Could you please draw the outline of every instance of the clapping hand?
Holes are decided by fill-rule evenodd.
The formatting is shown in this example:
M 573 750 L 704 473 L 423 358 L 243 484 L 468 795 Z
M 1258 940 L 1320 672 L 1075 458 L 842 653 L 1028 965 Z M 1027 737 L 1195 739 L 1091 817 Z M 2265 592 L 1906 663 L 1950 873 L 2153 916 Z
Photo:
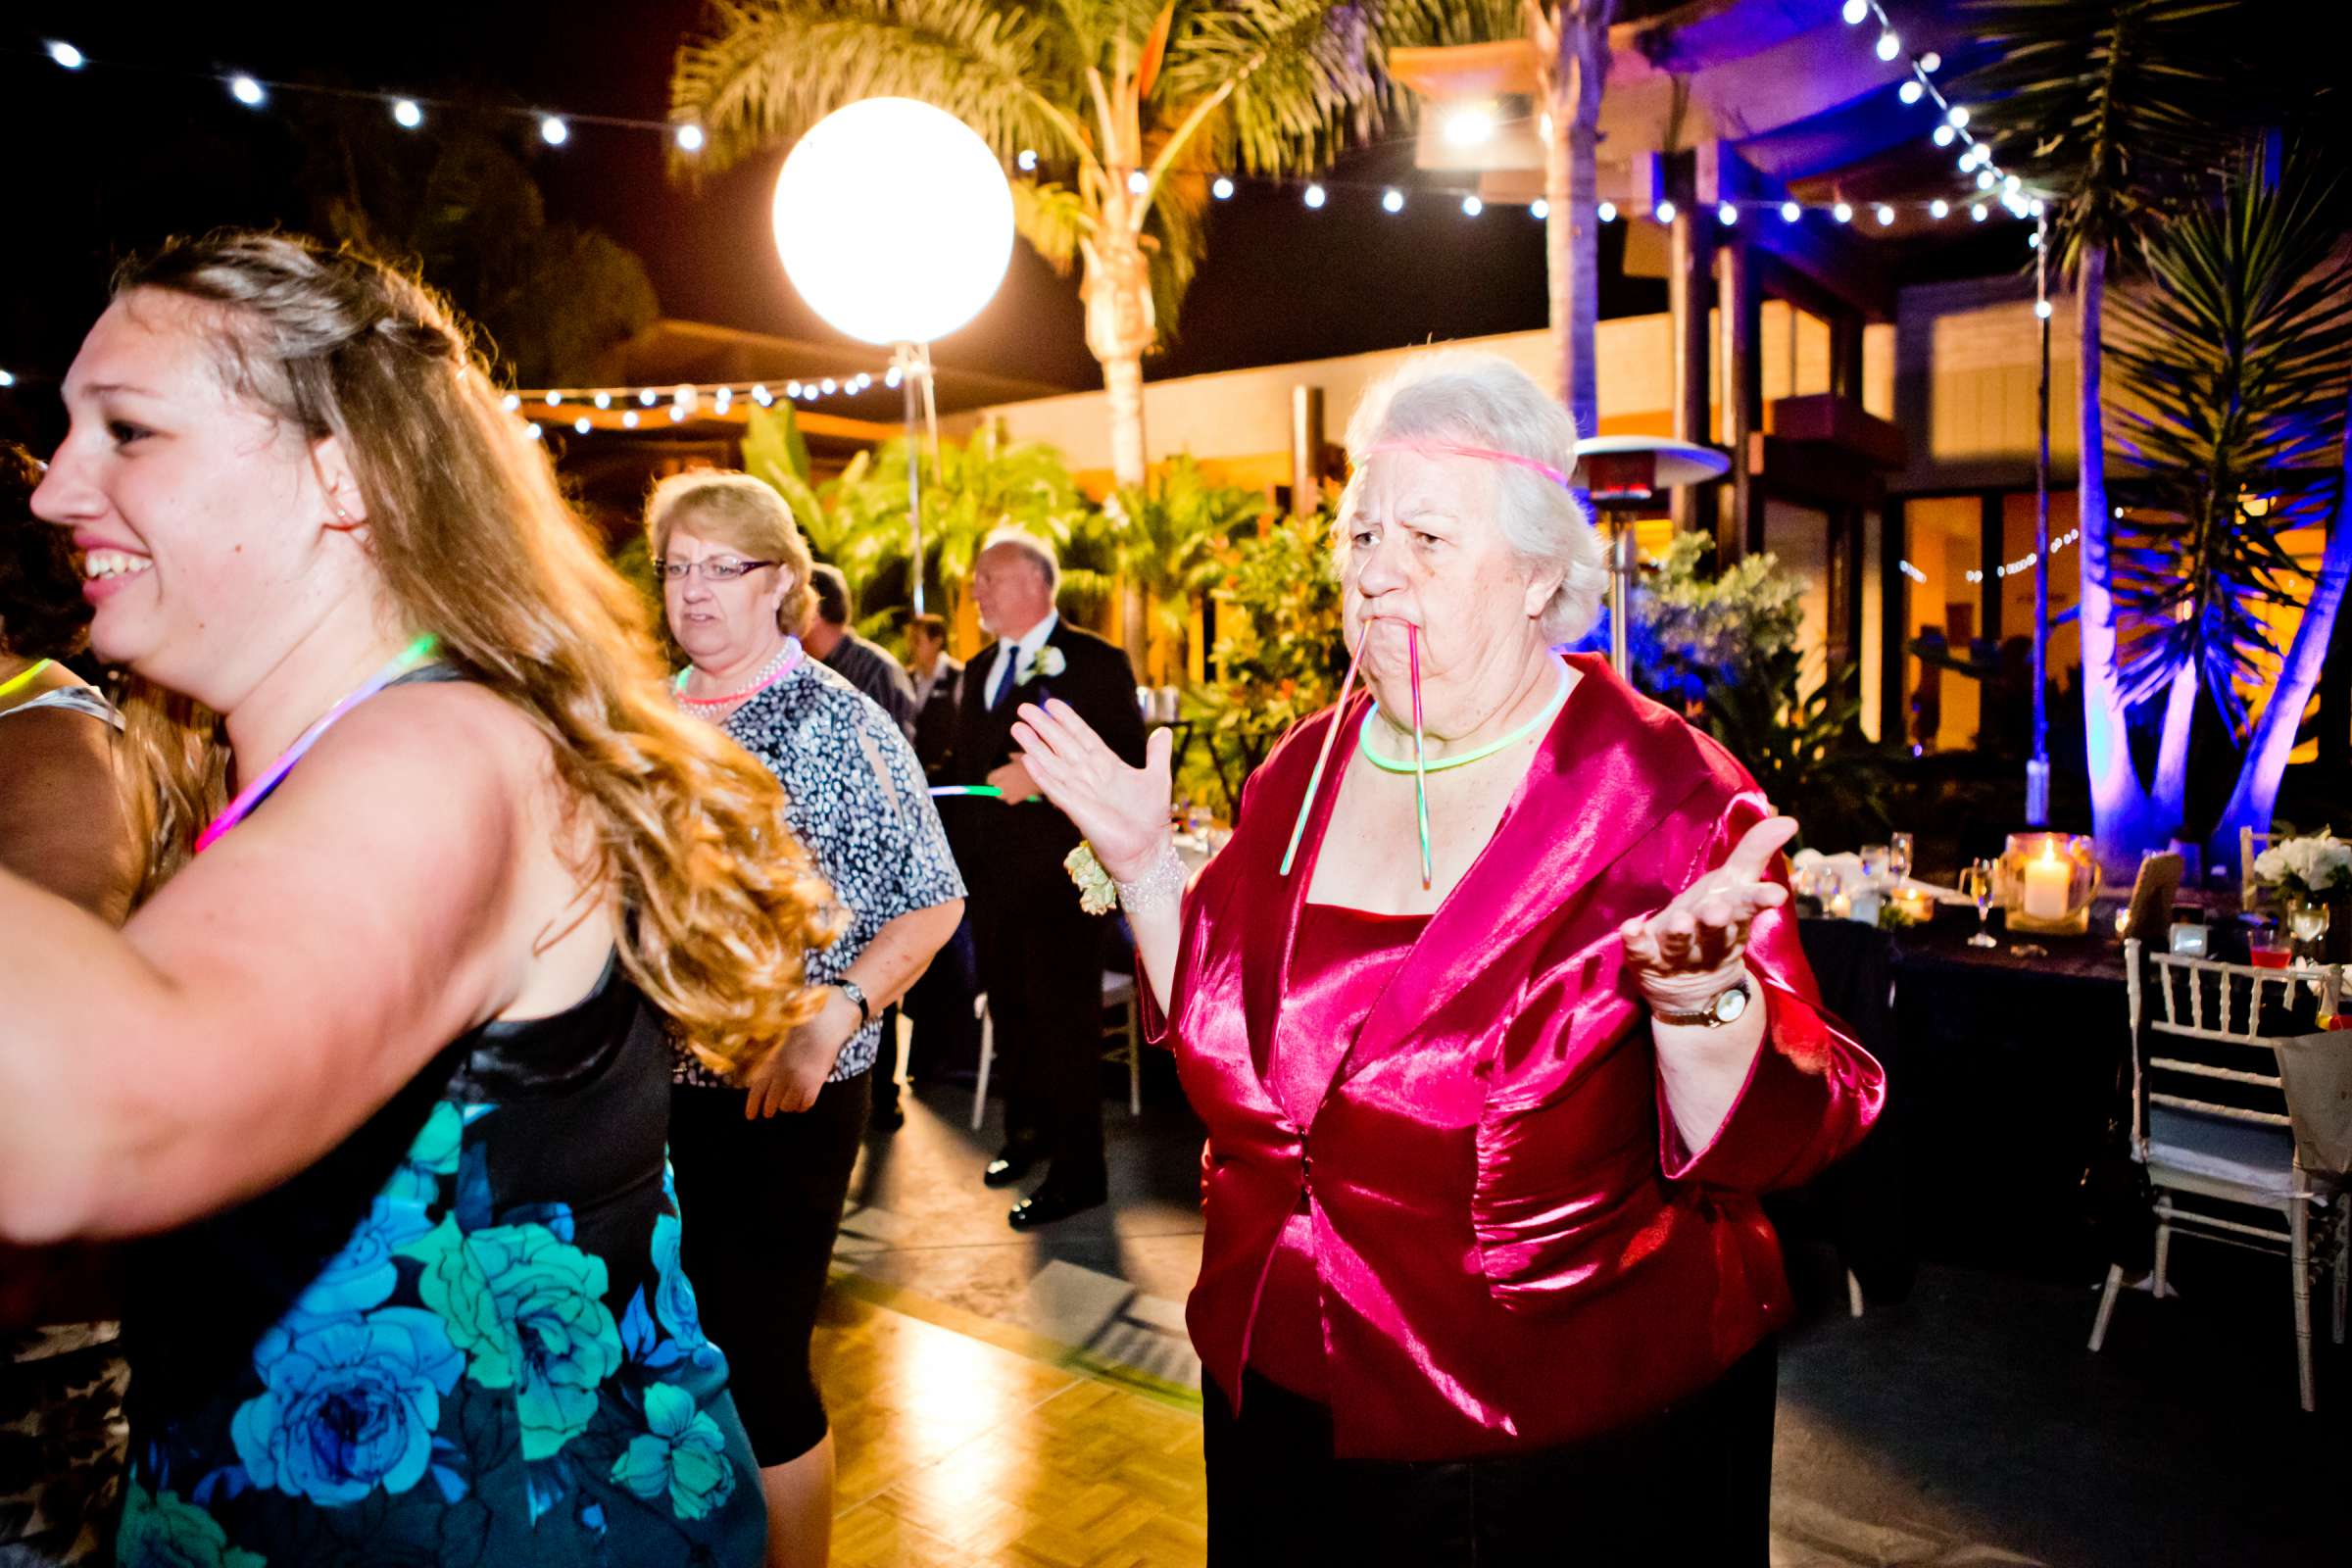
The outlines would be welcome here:
M 1011 731 L 1030 778 L 1047 800 L 1068 816 L 1093 847 L 1097 858 L 1114 879 L 1134 881 L 1151 868 L 1169 838 L 1171 737 L 1165 728 L 1154 730 L 1148 739 L 1145 764 L 1140 768 L 1128 766 L 1066 703 L 1051 699 L 1042 705 L 1022 704 Z
M 1787 888 L 1768 879 L 1773 857 L 1794 836 L 1800 824 L 1788 816 L 1773 816 L 1751 826 L 1722 864 L 1704 874 L 1654 914 L 1627 920 L 1620 929 L 1628 964 L 1650 1004 L 1674 1010 L 1696 1010 L 1735 982 L 1744 967 L 1748 932 L 1753 919 L 1764 910 L 1780 906 L 1788 898 Z

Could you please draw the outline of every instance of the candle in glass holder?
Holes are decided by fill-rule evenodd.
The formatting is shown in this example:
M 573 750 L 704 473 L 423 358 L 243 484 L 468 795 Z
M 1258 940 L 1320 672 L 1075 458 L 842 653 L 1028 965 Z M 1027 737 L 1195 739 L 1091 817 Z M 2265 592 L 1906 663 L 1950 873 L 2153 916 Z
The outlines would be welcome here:
M 1834 918 L 1850 918 L 1852 914 L 1852 905 L 1850 895 L 1840 892 L 1832 896 L 1827 903 L 1827 913 Z
M 2025 914 L 2037 919 L 2056 920 L 2065 917 L 2069 909 L 2073 865 L 2046 849 L 2042 857 L 2025 862 L 2020 907 Z
M 1921 923 L 1930 920 L 1934 913 L 1934 899 L 1924 888 L 1906 887 L 1899 890 L 1895 896 L 1896 903 L 1907 917 Z

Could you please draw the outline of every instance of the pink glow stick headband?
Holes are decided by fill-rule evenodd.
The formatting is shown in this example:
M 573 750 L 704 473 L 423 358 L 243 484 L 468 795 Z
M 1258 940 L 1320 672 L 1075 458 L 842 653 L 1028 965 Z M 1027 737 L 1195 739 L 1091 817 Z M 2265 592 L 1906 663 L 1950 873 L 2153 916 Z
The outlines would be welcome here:
M 1360 454 L 1359 461 L 1384 453 L 1412 453 L 1427 456 L 1448 456 L 1472 458 L 1507 464 L 1533 471 L 1567 489 L 1574 489 L 1571 476 L 1556 466 L 1523 455 L 1499 450 L 1452 443 L 1399 439 L 1380 441 L 1369 446 Z

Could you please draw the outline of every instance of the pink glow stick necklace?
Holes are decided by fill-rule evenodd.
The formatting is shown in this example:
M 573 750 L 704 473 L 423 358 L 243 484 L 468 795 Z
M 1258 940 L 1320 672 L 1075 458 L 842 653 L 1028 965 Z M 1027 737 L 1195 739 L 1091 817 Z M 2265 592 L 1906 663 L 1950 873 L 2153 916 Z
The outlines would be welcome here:
M 437 646 L 437 637 L 428 633 L 421 635 L 304 731 L 262 776 L 240 791 L 223 811 L 205 828 L 195 842 L 193 853 L 200 855 L 240 822 L 280 783 L 306 753 L 347 712 L 408 672 L 427 662 Z
M 1426 788 L 1427 769 L 1422 706 L 1422 694 L 1418 656 L 1418 627 L 1408 621 L 1407 628 L 1415 762 L 1416 813 L 1424 890 L 1434 884 L 1434 870 Z

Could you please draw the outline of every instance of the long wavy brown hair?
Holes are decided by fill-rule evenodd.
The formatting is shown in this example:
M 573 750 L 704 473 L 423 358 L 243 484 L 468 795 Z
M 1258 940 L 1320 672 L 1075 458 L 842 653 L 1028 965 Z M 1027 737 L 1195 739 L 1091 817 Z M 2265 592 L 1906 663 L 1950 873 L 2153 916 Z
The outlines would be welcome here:
M 666 691 L 646 604 L 614 570 L 561 490 L 545 444 L 503 402 L 484 357 L 456 313 L 416 279 L 347 248 L 330 250 L 294 236 L 228 231 L 175 242 L 125 268 L 115 280 L 117 298 L 142 290 L 169 291 L 219 308 L 218 347 L 231 386 L 312 440 L 334 436 L 346 452 L 367 505 L 367 541 L 390 595 L 411 628 L 439 637 L 439 657 L 513 705 L 546 736 L 590 862 L 577 868 L 615 906 L 622 964 L 714 1070 L 741 1074 L 819 1004 L 804 984 L 803 955 L 838 933 L 841 911 L 784 824 L 778 781 L 714 728 L 680 715 Z M 154 863 L 159 872 L 184 860 L 190 834 L 217 808 L 225 757 L 219 726 L 202 713 L 150 714 L 134 731 L 162 748 L 149 754 L 157 775 Z M 197 741 L 174 745 L 166 716 L 198 723 Z

